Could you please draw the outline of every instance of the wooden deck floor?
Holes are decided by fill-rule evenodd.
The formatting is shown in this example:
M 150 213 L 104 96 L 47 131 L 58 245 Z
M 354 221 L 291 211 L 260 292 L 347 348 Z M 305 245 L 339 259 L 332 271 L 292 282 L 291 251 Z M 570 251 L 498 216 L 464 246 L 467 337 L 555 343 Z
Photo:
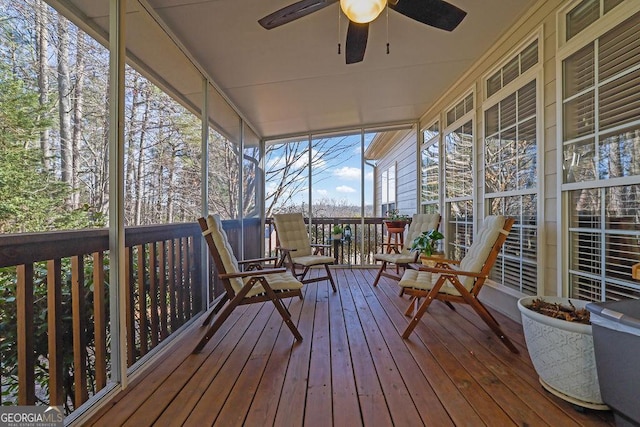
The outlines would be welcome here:
M 178 425 L 315 426 L 451 426 L 537 426 L 614 425 L 612 413 L 595 411 L 578 412 L 571 405 L 542 390 L 527 353 L 520 325 L 496 313 L 504 329 L 521 351 L 520 356 L 510 353 L 471 310 L 460 305 L 455 313 L 442 304 L 434 303 L 408 341 L 399 336 L 409 321 L 403 314 L 409 300 L 397 297 L 398 287 L 384 278 L 376 289 L 372 287 L 375 270 L 335 269 L 339 292 L 333 293 L 325 282 L 305 286 L 304 300 L 289 300 L 289 309 L 305 340 L 297 344 L 270 302 L 238 308 L 199 355 L 189 354 L 202 332 L 196 325 L 180 339 L 180 345 L 158 362 L 92 418 L 93 425 L 168 426 Z

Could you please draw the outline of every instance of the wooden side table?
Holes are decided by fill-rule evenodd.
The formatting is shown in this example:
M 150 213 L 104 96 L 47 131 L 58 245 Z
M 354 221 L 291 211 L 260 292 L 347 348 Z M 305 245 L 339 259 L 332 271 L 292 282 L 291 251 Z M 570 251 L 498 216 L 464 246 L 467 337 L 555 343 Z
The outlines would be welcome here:
M 387 227 L 387 253 L 391 253 L 394 247 L 398 253 L 401 252 L 404 246 L 404 233 L 405 227 L 399 228 L 395 228 Z M 392 237 L 394 242 L 392 243 Z

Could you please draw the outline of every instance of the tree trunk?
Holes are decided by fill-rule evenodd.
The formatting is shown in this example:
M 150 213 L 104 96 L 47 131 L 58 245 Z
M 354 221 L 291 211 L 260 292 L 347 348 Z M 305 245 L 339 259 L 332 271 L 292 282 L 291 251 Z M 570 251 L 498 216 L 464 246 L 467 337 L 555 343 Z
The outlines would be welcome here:
M 83 129 L 83 118 L 84 96 L 85 70 L 86 67 L 85 54 L 86 45 L 84 41 L 84 34 L 81 30 L 77 34 L 76 57 L 76 68 L 75 72 L 76 78 L 76 82 L 74 90 L 75 100 L 73 107 L 73 120 L 72 149 L 72 184 L 73 188 L 72 199 L 72 208 L 77 209 L 80 204 L 80 198 L 78 176 L 78 165 L 80 154 L 79 148 Z
M 126 142 L 125 175 L 125 192 L 126 196 L 125 205 L 125 215 L 128 225 L 135 224 L 136 219 L 135 208 L 135 201 L 134 196 L 136 192 L 137 178 L 136 180 L 135 155 L 135 147 L 134 143 L 135 135 L 138 130 L 137 125 L 137 116 L 138 112 L 140 79 L 138 73 L 133 73 L 133 80 L 131 84 L 132 91 L 131 100 L 131 108 L 128 120 L 129 125 Z
M 106 89 L 104 93 L 104 117 L 102 130 L 104 129 L 102 144 L 102 149 L 97 154 L 96 158 L 98 159 L 95 170 L 99 174 L 95 177 L 96 181 L 94 187 L 98 189 L 97 199 L 93 204 L 99 208 L 101 214 L 108 215 L 109 201 L 109 142 L 110 108 L 109 110 L 110 100 L 109 95 L 111 86 L 111 80 L 107 78 Z
M 137 178 L 135 192 L 135 225 L 141 225 L 143 195 L 143 178 L 145 167 L 145 161 L 144 156 L 146 135 L 149 123 L 149 103 L 150 97 L 146 85 L 140 88 L 143 94 L 144 111 L 142 113 L 142 117 L 139 134 L 139 141 L 137 165 Z
M 47 5 L 41 0 L 36 0 L 35 6 L 36 8 L 36 47 L 38 66 L 39 101 L 41 106 L 46 106 L 49 102 L 49 77 L 47 63 L 48 37 L 49 37 L 48 28 L 49 15 L 48 14 Z M 43 159 L 43 166 L 45 170 L 51 171 L 52 167 L 51 163 L 52 153 L 49 128 L 41 130 L 40 137 L 40 143 Z
M 57 66 L 58 76 L 58 80 L 60 139 L 61 169 L 61 177 L 62 181 L 70 186 L 73 186 L 72 177 L 74 173 L 73 168 L 73 153 L 71 145 L 72 141 L 71 118 L 71 93 L 69 71 L 69 45 L 68 22 L 64 17 L 59 17 L 57 30 L 58 32 L 58 61 Z

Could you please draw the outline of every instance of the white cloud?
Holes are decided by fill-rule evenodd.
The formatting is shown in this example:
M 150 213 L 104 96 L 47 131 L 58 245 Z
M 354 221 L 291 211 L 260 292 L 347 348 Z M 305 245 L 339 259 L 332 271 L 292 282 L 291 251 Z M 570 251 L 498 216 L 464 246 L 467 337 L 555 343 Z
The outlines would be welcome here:
M 324 197 L 328 196 L 329 194 L 328 190 L 322 189 L 318 190 L 316 190 L 316 193 L 321 196 Z
M 374 176 L 373 172 L 368 172 L 366 173 L 365 174 L 365 179 L 368 180 L 373 180 Z
M 343 193 L 354 193 L 357 191 L 353 188 L 345 185 L 340 186 L 336 187 L 336 191 Z
M 360 169 L 358 168 L 345 166 L 341 168 L 334 170 L 333 174 L 338 177 L 340 178 L 347 179 L 359 179 L 360 177 Z

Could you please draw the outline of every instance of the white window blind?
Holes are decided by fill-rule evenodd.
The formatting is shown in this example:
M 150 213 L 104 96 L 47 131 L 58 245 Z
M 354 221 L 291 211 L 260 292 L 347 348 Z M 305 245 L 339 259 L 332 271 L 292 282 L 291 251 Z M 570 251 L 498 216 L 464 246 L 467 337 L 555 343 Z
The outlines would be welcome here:
M 498 70 L 488 78 L 486 83 L 487 97 L 491 97 L 509 83 L 516 80 L 518 77 L 538 63 L 538 41 L 537 38 L 504 66 Z
M 473 110 L 474 107 L 473 102 L 473 94 L 469 94 L 469 95 L 455 105 L 454 107 L 447 111 L 446 115 L 447 121 L 447 126 L 449 126 L 469 112 Z
M 445 199 L 448 211 L 448 228 L 447 226 L 449 250 L 448 256 L 460 260 L 465 254 L 472 241 L 473 235 L 473 188 L 474 184 L 473 173 L 473 131 L 472 120 L 466 123 L 445 135 L 444 143 L 445 157 Z
M 505 95 L 503 99 L 485 110 L 485 142 L 484 146 L 485 172 L 485 198 L 488 214 L 498 214 L 513 217 L 516 221 L 503 247 L 500 255 L 491 273 L 492 280 L 529 295 L 537 294 L 538 241 L 537 236 L 537 197 L 538 187 L 537 173 L 536 80 L 525 84 L 515 92 Z
M 623 2 L 623 0 L 583 0 L 567 13 L 565 18 L 566 20 L 566 40 L 570 39 L 581 32 L 600 18 L 602 13 L 606 14 L 619 4 Z
M 563 61 L 563 91 L 564 183 L 579 183 L 581 188 L 565 190 L 569 205 L 569 280 L 572 296 L 593 301 L 640 298 L 640 286 L 631 277 L 631 265 L 640 262 L 640 56 L 640 14 L 636 14 L 576 52 Z M 612 8 L 617 2 L 604 2 L 604 10 Z M 612 185 L 612 179 L 619 179 Z
M 433 125 L 423 131 L 423 137 L 424 145 L 421 154 L 421 213 L 439 213 L 440 164 L 439 126 L 437 122 Z

